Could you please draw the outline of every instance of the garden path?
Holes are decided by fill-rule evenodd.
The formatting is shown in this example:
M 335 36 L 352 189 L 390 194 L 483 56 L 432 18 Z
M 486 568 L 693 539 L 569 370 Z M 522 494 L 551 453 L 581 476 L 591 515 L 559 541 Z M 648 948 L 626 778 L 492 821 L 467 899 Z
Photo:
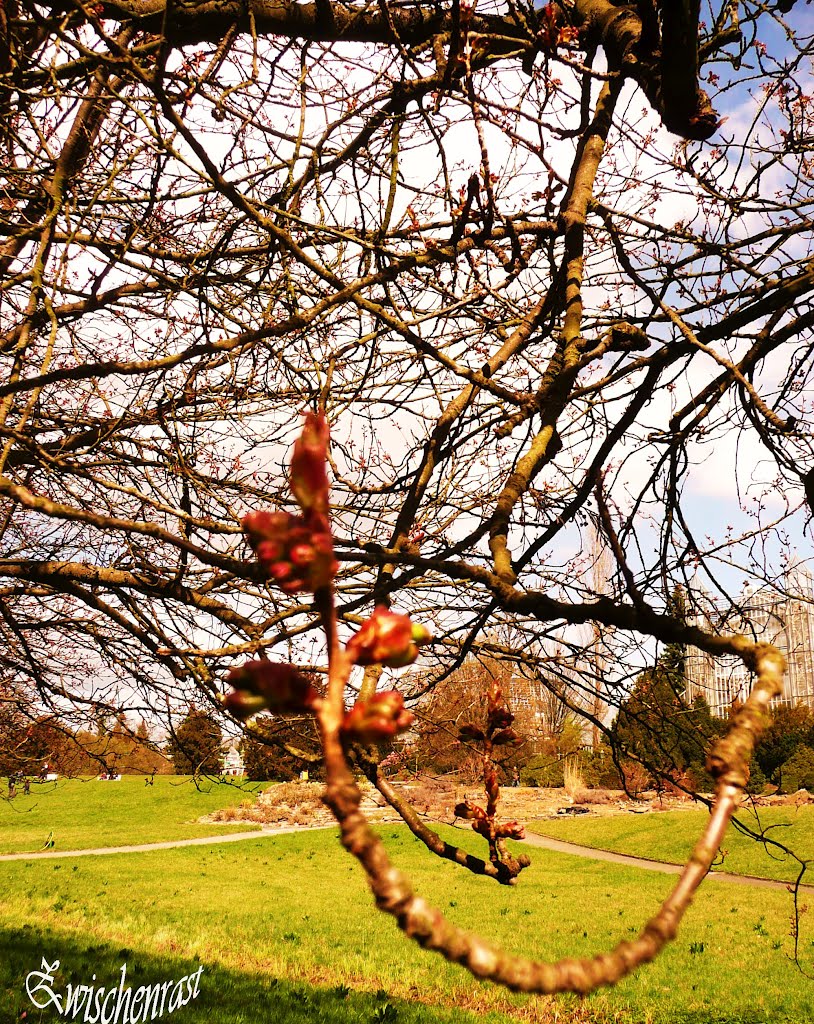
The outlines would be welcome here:
M 67 851 L 52 850 L 29 853 L 1 854 L 0 861 L 31 860 L 144 852 L 182 847 L 235 842 L 307 830 L 310 826 L 284 826 L 238 833 L 146 844 Z M 533 833 L 527 833 L 526 842 L 530 845 L 565 854 L 614 863 L 667 874 L 678 874 L 683 869 L 681 865 L 663 862 L 586 847 Z M 780 881 L 713 870 L 709 877 L 722 881 L 775 889 L 788 888 L 788 883 Z M 801 889 L 814 891 L 814 886 L 800 885 Z

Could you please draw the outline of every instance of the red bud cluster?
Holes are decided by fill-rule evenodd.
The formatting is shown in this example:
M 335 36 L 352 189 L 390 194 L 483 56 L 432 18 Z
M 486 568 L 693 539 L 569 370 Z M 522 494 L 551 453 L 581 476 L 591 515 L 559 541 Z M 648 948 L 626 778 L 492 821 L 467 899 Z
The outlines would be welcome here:
M 505 728 L 495 733 L 491 738 L 493 745 L 505 745 L 511 743 L 517 743 L 520 739 L 520 738 L 513 728 Z
M 493 708 L 490 706 L 488 714 L 488 725 L 489 731 L 503 730 L 512 724 L 515 716 L 509 712 L 505 706 L 501 706 Z
M 262 660 L 254 660 L 230 670 L 226 681 L 234 689 L 221 698 L 223 704 L 236 718 L 245 719 L 264 710 L 270 710 L 277 713 L 312 712 L 319 695 L 308 678 L 291 665 Z
M 478 743 L 484 744 L 485 753 L 491 753 L 492 747 L 522 742 L 514 729 L 510 727 L 515 717 L 502 702 L 502 691 L 496 683 L 492 685 L 488 699 L 485 730 L 471 723 L 465 724 L 459 727 L 458 738 L 461 742 Z
M 523 839 L 525 834 L 522 826 L 516 821 L 497 824 L 497 811 L 500 795 L 500 787 L 497 768 L 492 759 L 494 747 L 522 742 L 512 727 L 514 717 L 503 702 L 501 687 L 493 682 L 488 696 L 485 729 L 468 722 L 459 728 L 458 737 L 461 742 L 476 743 L 482 747 L 483 783 L 487 799 L 485 809 L 467 800 L 454 808 L 456 816 L 469 820 L 473 830 L 488 841 L 490 848 L 490 858 L 505 865 L 514 865 L 512 878 L 524 865 L 507 856 L 499 841 L 506 838 Z
M 456 805 L 454 811 L 456 817 L 471 821 L 473 830 L 488 839 L 508 838 L 522 840 L 525 836 L 524 826 L 515 821 L 498 824 L 487 813 L 483 808 L 467 800 Z
M 386 691 L 375 695 L 368 700 L 358 700 L 350 711 L 346 713 L 341 730 L 350 741 L 364 743 L 374 743 L 390 739 L 409 728 L 415 717 L 405 709 L 402 695 L 396 691 Z
M 243 530 L 265 573 L 286 593 L 312 592 L 331 583 L 337 569 L 337 563 L 334 557 L 332 540 L 326 521 L 313 523 L 303 517 L 284 512 L 255 511 L 242 519 Z
M 489 810 L 493 814 L 499 800 L 500 794 L 500 787 L 497 775 L 497 771 L 493 762 L 489 759 L 484 767 L 484 788 L 488 798 Z
M 395 613 L 384 606 L 377 606 L 371 616 L 347 643 L 346 650 L 353 661 L 358 665 L 364 666 L 378 664 L 393 668 L 403 667 L 414 662 L 419 653 L 418 648 L 431 639 L 429 632 L 422 626 L 413 624 L 408 616 Z
M 302 517 L 281 511 L 276 512 L 260 511 L 248 514 L 242 521 L 243 530 L 265 573 L 286 593 L 313 592 L 330 585 L 339 567 L 334 557 L 329 518 L 329 485 L 326 471 L 329 428 L 323 415 L 310 412 L 306 416 L 302 432 L 295 442 L 291 458 L 290 487 L 303 512 Z
M 513 723 L 515 717 L 508 709 L 503 701 L 502 689 L 495 681 L 490 689 L 487 707 L 487 733 L 491 735 L 498 730 L 505 729 Z
M 472 829 L 478 834 L 489 840 L 493 840 L 495 827 L 494 816 L 490 817 L 483 808 L 467 800 L 455 806 L 455 815 L 466 820 L 470 820 Z

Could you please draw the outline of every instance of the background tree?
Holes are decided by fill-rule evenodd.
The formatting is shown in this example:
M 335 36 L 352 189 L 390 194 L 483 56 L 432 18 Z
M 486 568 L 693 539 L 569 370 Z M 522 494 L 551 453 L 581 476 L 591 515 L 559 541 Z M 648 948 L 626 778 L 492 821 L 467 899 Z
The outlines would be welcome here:
M 241 742 L 240 750 L 244 761 L 246 778 L 251 781 L 287 781 L 299 778 L 302 771 L 308 771 L 309 780 L 318 781 L 324 778 L 317 733 L 313 720 L 310 716 L 288 716 L 284 719 L 261 716 L 254 720 L 251 727 Z
M 72 774 L 91 774 L 97 770 L 126 774 L 150 775 L 154 773 L 167 774 L 172 772 L 173 766 L 165 754 L 160 751 L 158 743 L 151 738 L 146 722 L 142 719 L 134 730 L 124 715 L 120 713 L 108 727 L 104 725 L 94 734 L 79 730 L 75 735 L 76 744 L 86 755 L 87 769 Z
M 704 698 L 699 695 L 688 705 L 683 698 L 683 685 L 677 688 L 675 678 L 662 661 L 655 668 L 642 674 L 635 684 L 630 696 L 624 703 L 612 726 L 612 745 L 623 754 L 633 755 L 650 772 L 654 788 L 661 792 L 670 783 L 686 789 L 709 791 L 713 786 L 705 767 L 707 755 L 713 739 L 724 731 L 722 723 L 714 719 Z
M 800 745 L 783 765 L 781 771 L 781 787 L 787 793 L 793 793 L 801 789 L 814 790 L 814 749 L 806 745 Z
M 814 712 L 811 708 L 801 705 L 780 705 L 773 709 L 770 721 L 760 744 L 755 753 L 756 760 L 765 777 L 774 784 L 780 785 L 783 765 L 803 746 L 814 748 Z
M 190 707 L 188 713 L 173 732 L 168 742 L 167 748 L 176 773 L 185 775 L 214 774 L 221 770 L 223 761 L 223 736 L 221 728 L 211 715 L 201 708 Z
M 29 722 L 17 706 L 12 692 L 0 690 L 0 776 L 11 776 L 21 772 L 25 773 L 28 767 L 28 761 L 25 751 Z
M 481 755 L 475 747 L 460 738 L 461 726 L 479 722 L 485 717 L 490 685 L 510 682 L 496 662 L 484 664 L 471 661 L 465 663 L 416 705 L 417 720 L 410 743 L 410 760 L 419 771 L 435 775 L 454 773 L 462 776 L 470 783 L 482 777 Z M 513 761 L 513 750 L 500 752 Z

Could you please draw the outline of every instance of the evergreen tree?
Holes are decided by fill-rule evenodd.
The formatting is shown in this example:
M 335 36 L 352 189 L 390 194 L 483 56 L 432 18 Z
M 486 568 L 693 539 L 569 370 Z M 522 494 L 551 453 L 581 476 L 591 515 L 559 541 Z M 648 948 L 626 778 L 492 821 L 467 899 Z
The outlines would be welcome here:
M 251 733 L 247 734 L 240 747 L 244 762 L 246 776 L 249 781 L 287 781 L 299 778 L 303 770 L 308 771 L 309 779 L 319 781 L 324 777 L 321 759 L 310 760 L 320 747 L 314 721 L 311 717 L 275 718 L 265 715 L 254 721 Z M 300 751 L 305 757 L 297 756 Z
M 723 723 L 713 717 L 705 699 L 698 694 L 690 704 L 686 703 L 685 648 L 678 644 L 667 644 L 653 669 L 646 670 L 638 677 L 629 697 L 623 704 L 612 728 L 612 741 L 620 751 L 635 754 L 651 772 L 656 789 L 661 790 L 666 782 L 678 782 L 705 789 L 712 785 L 705 766 L 707 748 L 712 739 L 722 731 Z M 669 612 L 682 619 L 686 616 L 683 589 L 676 588 L 669 603 Z
M 168 753 L 173 763 L 176 774 L 184 774 L 217 773 L 222 769 L 223 755 L 222 744 L 223 740 L 221 728 L 211 715 L 203 709 L 190 706 L 187 715 L 174 731 L 168 744 Z
M 772 710 L 771 720 L 755 753 L 755 758 L 767 779 L 776 784 L 781 784 L 781 771 L 783 767 L 802 745 L 814 747 L 814 711 L 802 704 L 792 706 L 780 705 Z

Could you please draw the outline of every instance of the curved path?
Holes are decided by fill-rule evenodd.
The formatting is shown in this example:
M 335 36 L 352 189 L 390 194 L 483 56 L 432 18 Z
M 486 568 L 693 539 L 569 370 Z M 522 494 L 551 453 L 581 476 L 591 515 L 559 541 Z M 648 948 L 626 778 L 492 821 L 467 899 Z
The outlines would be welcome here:
M 145 844 L 62 851 L 51 850 L 26 853 L 0 854 L 0 861 L 32 860 L 73 857 L 104 855 L 123 853 L 148 852 L 183 847 L 216 844 L 255 839 L 301 831 L 312 830 L 313 827 L 293 826 L 286 826 L 272 829 L 260 829 L 248 832 L 243 832 Z
M 574 844 L 535 833 L 526 833 L 526 842 L 531 845 L 544 848 L 556 852 L 579 856 L 591 859 L 621 864 L 646 870 L 670 874 L 679 874 L 683 869 L 683 865 L 652 860 Z M 709 873 L 707 877 L 737 884 L 779 889 L 787 889 L 790 883 L 782 881 L 747 875 L 742 875 L 715 870 Z M 799 889 L 814 892 L 814 885 L 801 885 Z
M 142 852 L 243 841 L 303 831 L 336 827 L 320 825 L 311 827 L 305 826 L 288 826 L 244 832 L 146 844 L 64 851 L 49 850 L 30 853 L 0 854 L 0 861 L 35 860 Z M 527 833 L 525 841 L 530 845 L 560 853 L 596 860 L 621 864 L 632 867 L 668 874 L 679 874 L 683 869 L 683 865 L 663 862 L 582 846 L 534 833 Z M 737 884 L 787 890 L 789 883 L 781 881 L 714 870 L 707 877 Z M 799 889 L 814 892 L 814 885 L 801 885 Z

